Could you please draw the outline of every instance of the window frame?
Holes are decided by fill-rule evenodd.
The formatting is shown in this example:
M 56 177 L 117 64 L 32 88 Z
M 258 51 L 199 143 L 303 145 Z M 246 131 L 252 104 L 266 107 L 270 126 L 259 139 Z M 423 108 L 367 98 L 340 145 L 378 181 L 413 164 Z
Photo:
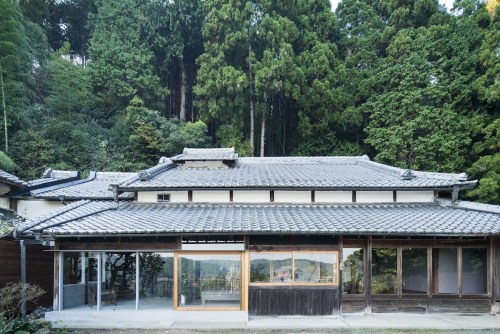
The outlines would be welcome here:
M 157 196 L 157 203 L 170 203 L 171 201 L 171 194 L 169 193 L 158 193 Z M 163 199 L 165 198 L 163 197 L 168 196 L 168 200 Z M 161 197 L 162 199 L 159 198 Z
M 248 280 L 249 286 L 339 286 L 339 250 L 300 250 L 298 251 L 265 251 L 259 252 L 255 251 L 249 252 L 249 256 L 248 267 L 249 273 Z M 290 254 L 292 259 L 292 278 L 291 282 L 276 283 L 272 282 L 251 282 L 251 268 L 252 254 Z M 335 255 L 335 262 L 331 265 L 334 265 L 334 282 L 328 282 L 324 283 L 316 282 L 311 283 L 305 282 L 295 282 L 295 275 L 293 275 L 295 271 L 295 253 L 316 254 L 330 254 Z

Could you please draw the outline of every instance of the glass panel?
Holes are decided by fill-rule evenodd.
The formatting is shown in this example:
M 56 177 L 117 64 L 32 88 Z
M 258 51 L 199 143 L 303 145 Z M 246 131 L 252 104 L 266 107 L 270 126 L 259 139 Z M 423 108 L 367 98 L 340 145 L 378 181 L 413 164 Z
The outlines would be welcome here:
M 77 252 L 65 252 L 63 255 L 63 308 L 65 309 L 78 307 L 93 308 L 96 303 L 97 279 L 97 253 Z
M 433 248 L 432 258 L 434 294 L 457 294 L 458 292 L 457 258 L 457 248 Z
M 179 275 L 178 280 L 178 306 L 182 307 L 186 306 L 209 307 L 239 307 L 241 298 L 241 258 L 239 254 L 229 255 L 188 255 L 178 254 L 178 271 Z
M 413 294 L 428 294 L 427 257 L 427 249 L 423 248 L 408 248 L 402 250 L 402 293 Z
M 145 253 L 140 253 L 139 278 L 139 309 L 171 309 L 173 306 L 172 300 L 173 294 L 173 263 L 174 259 L 172 253 L 156 253 L 149 252 Z
M 487 248 L 462 248 L 462 294 L 487 294 Z
M 125 310 L 135 310 L 135 305 L 136 295 L 135 291 L 136 279 L 136 253 L 105 253 L 103 261 L 104 263 L 104 268 L 103 281 L 101 285 L 101 308 L 104 309 L 111 308 Z
M 325 253 L 294 252 L 294 281 L 297 283 L 337 283 L 337 253 L 333 252 Z
M 292 283 L 292 252 L 288 253 L 251 253 L 250 258 L 250 283 Z
M 343 269 L 342 274 L 343 282 L 343 286 L 342 286 L 344 294 L 364 294 L 364 284 L 363 280 L 364 272 L 364 248 L 343 248 L 342 258 L 343 264 Z
M 398 285 L 397 278 L 397 252 L 396 248 L 374 248 L 372 251 L 372 294 L 396 294 Z

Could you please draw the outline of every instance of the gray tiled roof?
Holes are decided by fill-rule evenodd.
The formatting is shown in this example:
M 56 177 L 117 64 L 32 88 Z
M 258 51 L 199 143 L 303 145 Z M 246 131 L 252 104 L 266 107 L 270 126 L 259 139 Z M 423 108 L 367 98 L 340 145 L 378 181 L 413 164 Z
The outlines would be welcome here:
M 227 168 L 187 167 L 176 164 L 169 160 L 154 167 L 155 172 L 147 177 L 142 178 L 136 177 L 128 180 L 120 185 L 120 189 L 153 189 L 158 188 L 169 189 L 182 188 L 186 189 L 203 188 L 276 188 L 346 189 L 449 189 L 456 185 L 460 187 L 473 187 L 477 181 L 466 181 L 467 176 L 463 174 L 433 173 L 427 172 L 413 172 L 414 178 L 406 179 L 400 175 L 406 170 L 370 161 L 367 156 L 362 157 L 291 157 L 239 158 L 233 166 Z M 149 170 L 140 173 L 149 173 Z
M 0 182 L 3 182 L 20 187 L 23 187 L 28 185 L 28 183 L 11 174 L 6 172 L 2 170 L 0 170 Z
M 189 161 L 201 161 L 224 160 L 233 160 L 237 159 L 238 155 L 233 148 L 184 148 L 183 153 L 179 155 L 172 157 L 171 160 L 176 162 Z
M 75 179 L 79 177 L 79 172 L 77 171 L 73 171 L 57 170 L 47 169 L 44 173 L 41 178 L 33 180 L 28 181 L 29 186 L 32 187 L 37 187 L 44 184 L 60 181 L 66 179 L 75 178 Z
M 122 203 L 117 207 L 113 202 L 99 202 L 81 201 L 48 216 L 29 221 L 20 228 L 19 232 L 29 233 L 39 231 L 45 234 L 64 235 L 115 235 L 138 234 L 188 234 L 192 233 L 209 234 L 217 233 L 240 234 L 264 233 L 279 234 L 305 234 L 410 235 L 468 236 L 500 235 L 500 214 L 447 206 L 434 203 L 424 204 L 355 204 L 333 205 L 309 204 L 193 204 L 136 203 L 132 202 Z
M 91 172 L 90 176 L 86 179 L 66 183 L 58 185 L 52 187 L 44 188 L 32 191 L 31 193 L 34 198 L 49 199 L 59 199 L 62 197 L 67 200 L 92 199 L 106 200 L 107 199 L 113 199 L 113 193 L 110 187 L 111 184 L 119 183 L 137 174 L 135 173 L 103 172 Z M 128 192 L 120 194 L 121 199 L 134 199 L 134 193 Z

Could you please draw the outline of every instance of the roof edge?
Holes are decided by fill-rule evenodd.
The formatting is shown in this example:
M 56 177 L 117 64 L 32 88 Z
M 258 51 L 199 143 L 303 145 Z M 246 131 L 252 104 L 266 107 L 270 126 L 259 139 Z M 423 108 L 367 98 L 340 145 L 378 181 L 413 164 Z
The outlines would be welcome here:
M 61 215 L 67 212 L 87 204 L 92 202 L 89 200 L 83 200 L 70 204 L 62 208 L 56 210 L 46 215 L 41 216 L 29 221 L 25 224 L 18 227 L 15 229 L 16 234 L 22 233 L 42 223 Z
M 445 207 L 449 207 L 461 209 L 483 212 L 487 213 L 500 214 L 500 205 L 494 205 L 468 201 L 463 201 L 461 200 L 453 202 L 449 199 L 440 198 L 436 198 L 435 201 L 439 206 Z
M 88 178 L 76 180 L 50 186 L 43 188 L 31 190 L 30 193 L 34 198 L 56 198 L 54 197 L 46 197 L 40 195 L 46 192 L 60 189 L 72 186 L 89 182 L 95 179 L 96 177 L 97 172 L 95 171 L 90 171 Z

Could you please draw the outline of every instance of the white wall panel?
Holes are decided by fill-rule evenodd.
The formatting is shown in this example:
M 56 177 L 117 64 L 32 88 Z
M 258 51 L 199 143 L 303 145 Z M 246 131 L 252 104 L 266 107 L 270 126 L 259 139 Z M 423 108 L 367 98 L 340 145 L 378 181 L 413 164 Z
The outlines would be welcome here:
M 62 202 L 58 201 L 38 200 L 18 200 L 17 205 L 17 214 L 23 217 L 28 219 L 40 216 L 46 214 L 59 208 L 63 206 Z M 67 201 L 66 201 L 67 204 L 72 203 Z
M 274 202 L 281 203 L 304 203 L 311 202 L 311 191 L 274 191 Z
M 352 202 L 352 191 L 315 191 L 315 202 L 322 203 L 347 203 Z
M 196 190 L 198 191 L 193 191 L 192 193 L 193 199 L 192 197 L 193 202 L 202 202 L 213 203 L 230 202 L 230 192 L 227 190 L 216 190 L 206 191 Z
M 270 202 L 270 191 L 266 190 L 234 190 L 233 193 L 233 202 L 250 203 L 263 203 Z
M 397 191 L 397 202 L 432 202 L 434 199 L 434 192 L 432 191 Z
M 393 192 L 391 191 L 357 191 L 356 194 L 356 202 L 365 203 L 382 203 L 393 202 Z

